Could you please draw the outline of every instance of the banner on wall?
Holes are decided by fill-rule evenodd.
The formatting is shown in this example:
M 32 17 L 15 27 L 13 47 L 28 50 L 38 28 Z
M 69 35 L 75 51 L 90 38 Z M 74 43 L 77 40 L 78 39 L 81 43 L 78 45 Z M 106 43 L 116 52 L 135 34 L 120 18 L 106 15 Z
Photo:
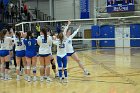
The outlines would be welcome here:
M 115 12 L 121 12 L 134 11 L 134 0 L 107 0 L 107 11 L 108 13 Z
M 80 18 L 83 19 L 89 18 L 89 0 L 80 0 Z

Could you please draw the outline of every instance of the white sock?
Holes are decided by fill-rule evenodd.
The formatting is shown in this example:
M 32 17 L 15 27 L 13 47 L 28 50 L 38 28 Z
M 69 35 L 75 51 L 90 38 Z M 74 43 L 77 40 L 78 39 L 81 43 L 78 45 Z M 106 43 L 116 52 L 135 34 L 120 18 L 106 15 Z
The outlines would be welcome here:
M 1 73 L 1 76 L 4 77 L 4 73 Z

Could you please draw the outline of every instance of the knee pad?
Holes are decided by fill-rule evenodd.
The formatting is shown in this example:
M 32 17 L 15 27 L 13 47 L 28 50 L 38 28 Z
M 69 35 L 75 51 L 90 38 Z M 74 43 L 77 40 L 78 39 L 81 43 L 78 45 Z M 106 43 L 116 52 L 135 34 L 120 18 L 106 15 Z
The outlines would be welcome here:
M 29 70 L 30 68 L 30 66 L 27 66 L 26 69 Z
M 50 61 L 53 66 L 53 63 L 54 59 L 51 59 Z
M 7 62 L 5 62 L 5 69 L 9 69 L 9 61 Z
M 50 65 L 47 65 L 45 68 L 48 69 L 46 68 L 50 68 Z
M 16 70 L 19 70 L 20 68 L 20 66 L 18 66 L 17 65 Z
M 58 69 L 59 71 L 62 70 L 62 67 L 59 67 Z
M 36 66 L 34 66 L 32 67 L 33 73 L 36 73 Z
M 54 64 L 52 64 L 52 69 L 56 69 L 56 65 Z

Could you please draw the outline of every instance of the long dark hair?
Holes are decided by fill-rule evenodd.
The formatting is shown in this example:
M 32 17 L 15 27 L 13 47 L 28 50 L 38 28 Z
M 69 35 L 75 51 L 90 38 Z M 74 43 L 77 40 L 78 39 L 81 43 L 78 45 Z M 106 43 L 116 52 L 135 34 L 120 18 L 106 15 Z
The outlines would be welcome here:
M 44 38 L 47 42 L 47 29 L 46 28 L 42 28 L 41 31 L 44 35 Z
M 0 31 L 0 42 L 2 38 L 2 31 Z
M 21 40 L 21 33 L 20 32 L 16 32 L 16 38 L 17 36 L 20 42 Z
M 7 29 L 3 29 L 1 32 L 0 37 L 1 42 L 4 42 L 4 38 L 8 30 Z
M 57 37 L 60 41 L 62 45 L 62 43 L 64 38 L 63 32 L 60 32 Z
M 32 39 L 33 38 L 32 31 L 27 31 L 27 37 L 26 35 L 27 40 Z

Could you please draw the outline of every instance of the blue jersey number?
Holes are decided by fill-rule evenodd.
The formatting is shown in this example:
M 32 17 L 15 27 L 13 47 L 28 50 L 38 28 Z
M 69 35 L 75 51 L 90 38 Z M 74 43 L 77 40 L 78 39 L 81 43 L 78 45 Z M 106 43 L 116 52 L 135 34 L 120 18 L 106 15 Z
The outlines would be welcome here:
M 73 42 L 71 41 L 70 39 L 68 42 L 69 44 Z
M 47 43 L 47 40 L 43 39 L 42 38 L 42 43 Z
M 17 42 L 17 46 L 22 46 L 22 42 Z
M 28 41 L 28 46 L 31 46 L 31 41 Z
M 59 44 L 59 48 L 65 48 L 65 44 Z

